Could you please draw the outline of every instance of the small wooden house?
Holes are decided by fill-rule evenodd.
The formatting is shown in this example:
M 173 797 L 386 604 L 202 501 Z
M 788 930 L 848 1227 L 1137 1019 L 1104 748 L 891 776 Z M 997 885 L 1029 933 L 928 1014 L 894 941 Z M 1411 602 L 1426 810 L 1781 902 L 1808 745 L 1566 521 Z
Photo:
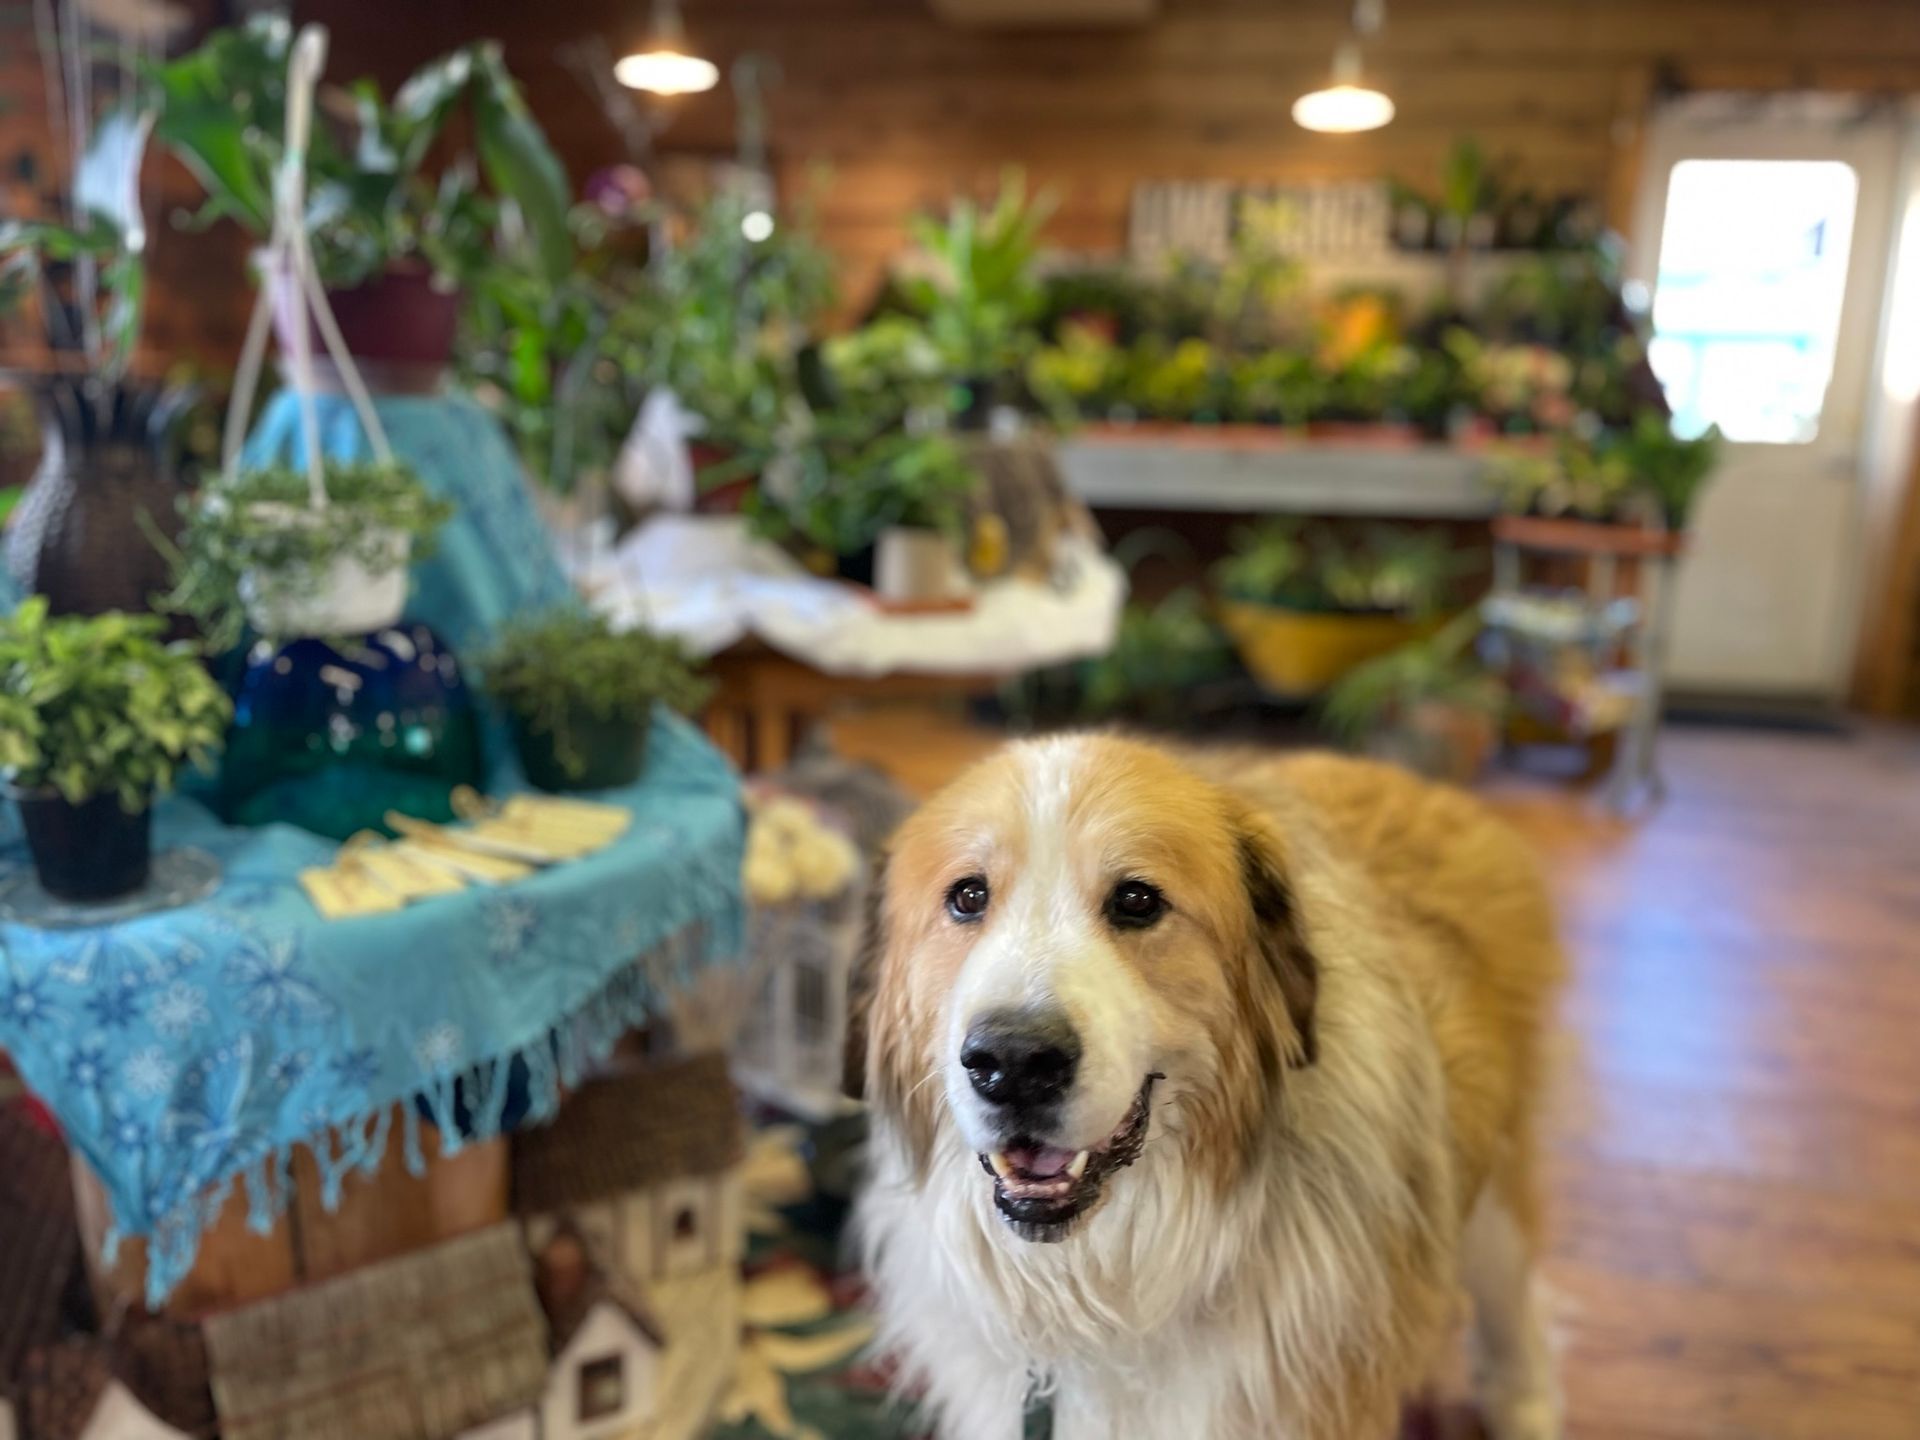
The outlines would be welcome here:
M 539 1440 L 626 1440 L 651 1433 L 660 1409 L 660 1373 L 667 1340 L 644 1304 L 623 1279 L 595 1266 L 584 1239 L 571 1226 L 561 1226 L 536 1258 L 537 1287 L 549 1321 L 553 1359 L 546 1392 L 539 1407 Z
M 612 1275 L 645 1292 L 662 1280 L 737 1268 L 743 1241 L 742 1196 L 737 1170 L 744 1153 L 743 1128 L 724 1056 L 712 1054 L 621 1070 L 587 1083 L 568 1096 L 553 1124 L 515 1135 L 513 1204 L 527 1226 L 528 1248 L 538 1256 L 564 1224 L 584 1239 L 593 1260 Z
M 444 1440 L 531 1408 L 543 1398 L 549 1376 L 546 1324 L 533 1288 L 530 1262 L 517 1226 L 501 1225 L 271 1300 L 212 1317 L 205 1324 L 214 1395 L 223 1440 Z
M 600 1440 L 605 1437 L 681 1440 L 698 1434 L 734 1370 L 739 1342 L 740 1263 L 743 1246 L 743 1128 L 724 1057 L 709 1054 L 621 1070 L 589 1082 L 568 1096 L 553 1124 L 514 1136 L 514 1197 L 554 1323 L 556 1355 L 553 1386 L 542 1409 L 542 1440 Z M 655 1419 L 630 1426 L 581 1419 L 617 1402 L 623 1413 L 645 1395 Z M 554 1280 L 565 1272 L 599 1276 L 570 1302 Z

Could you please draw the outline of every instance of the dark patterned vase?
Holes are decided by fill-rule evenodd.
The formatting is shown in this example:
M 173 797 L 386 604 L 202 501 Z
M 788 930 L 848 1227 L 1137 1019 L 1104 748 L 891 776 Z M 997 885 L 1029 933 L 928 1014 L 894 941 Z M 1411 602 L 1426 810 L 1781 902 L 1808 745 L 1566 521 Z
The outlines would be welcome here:
M 235 712 L 222 763 L 218 805 L 229 823 L 249 825 L 285 822 L 340 841 L 362 830 L 384 831 L 387 811 L 440 823 L 453 818 L 451 795 L 457 786 L 480 786 L 484 777 L 477 713 L 453 653 L 425 625 L 404 625 L 337 642 L 303 638 L 277 648 L 262 641 L 249 653 L 235 693 Z

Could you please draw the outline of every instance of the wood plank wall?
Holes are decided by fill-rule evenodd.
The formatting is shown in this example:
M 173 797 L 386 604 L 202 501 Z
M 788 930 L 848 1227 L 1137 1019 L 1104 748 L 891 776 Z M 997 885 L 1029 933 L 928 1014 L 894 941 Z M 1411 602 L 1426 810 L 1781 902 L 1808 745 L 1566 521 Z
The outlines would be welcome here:
M 1065 247 L 1110 251 L 1122 245 L 1130 190 L 1140 178 L 1313 179 L 1394 175 L 1430 183 L 1454 137 L 1472 132 L 1527 185 L 1600 194 L 1620 221 L 1631 202 L 1636 125 L 1662 83 L 1741 89 L 1821 88 L 1884 94 L 1920 94 L 1920 0 L 1395 0 L 1368 62 L 1401 107 L 1396 124 L 1368 137 L 1320 137 L 1298 130 L 1288 117 L 1292 99 L 1321 80 L 1349 10 L 1343 0 L 1166 0 L 1158 21 L 1119 30 L 983 32 L 942 24 L 921 0 L 683 0 L 695 46 L 724 64 L 755 50 L 777 61 L 781 76 L 771 92 L 773 148 L 790 191 L 818 164 L 832 174 L 820 219 L 857 296 L 903 244 L 902 216 L 963 188 L 990 188 L 1002 167 L 1014 163 L 1064 195 L 1051 237 Z M 559 41 L 595 30 L 629 47 L 646 27 L 643 0 L 570 0 L 564 7 L 513 0 L 413 0 L 402 7 L 363 0 L 304 0 L 299 11 L 334 23 L 337 74 L 369 69 L 390 79 L 438 48 L 476 33 L 497 33 L 577 174 L 619 154 L 610 130 L 554 56 Z M 722 90 L 682 102 L 662 146 L 723 153 L 733 144 L 732 98 Z

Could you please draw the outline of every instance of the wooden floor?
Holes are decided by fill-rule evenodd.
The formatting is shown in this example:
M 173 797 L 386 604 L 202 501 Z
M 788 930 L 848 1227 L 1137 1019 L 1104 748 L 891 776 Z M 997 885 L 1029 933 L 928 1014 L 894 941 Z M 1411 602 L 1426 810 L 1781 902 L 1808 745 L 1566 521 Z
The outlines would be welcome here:
M 1536 843 L 1556 887 L 1577 972 L 1563 1009 L 1559 1078 L 1550 1103 L 1551 1277 L 1573 1438 L 1599 1440 L 1920 1440 L 1920 737 L 1882 732 L 1854 739 L 1675 729 L 1662 740 L 1672 793 L 1663 809 L 1634 824 L 1610 819 L 1585 800 L 1531 781 L 1496 780 L 1488 797 Z M 993 737 L 925 714 L 856 716 L 835 726 L 834 743 L 925 791 L 993 742 Z

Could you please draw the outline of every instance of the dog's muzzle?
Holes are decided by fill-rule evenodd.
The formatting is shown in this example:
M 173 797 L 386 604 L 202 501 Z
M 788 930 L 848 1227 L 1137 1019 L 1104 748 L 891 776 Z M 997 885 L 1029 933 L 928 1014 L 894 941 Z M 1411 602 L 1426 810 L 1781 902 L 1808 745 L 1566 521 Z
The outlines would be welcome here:
M 1069 1237 L 1077 1223 L 1098 1207 L 1108 1177 L 1136 1161 L 1144 1148 L 1151 1119 L 1151 1092 L 1156 1081 L 1164 1077 L 1156 1072 L 1147 1076 L 1125 1117 L 1107 1141 L 1092 1149 L 1073 1152 L 1019 1136 L 1004 1149 L 979 1155 L 983 1167 L 995 1182 L 995 1207 L 1020 1238 L 1039 1243 L 1054 1243 Z

